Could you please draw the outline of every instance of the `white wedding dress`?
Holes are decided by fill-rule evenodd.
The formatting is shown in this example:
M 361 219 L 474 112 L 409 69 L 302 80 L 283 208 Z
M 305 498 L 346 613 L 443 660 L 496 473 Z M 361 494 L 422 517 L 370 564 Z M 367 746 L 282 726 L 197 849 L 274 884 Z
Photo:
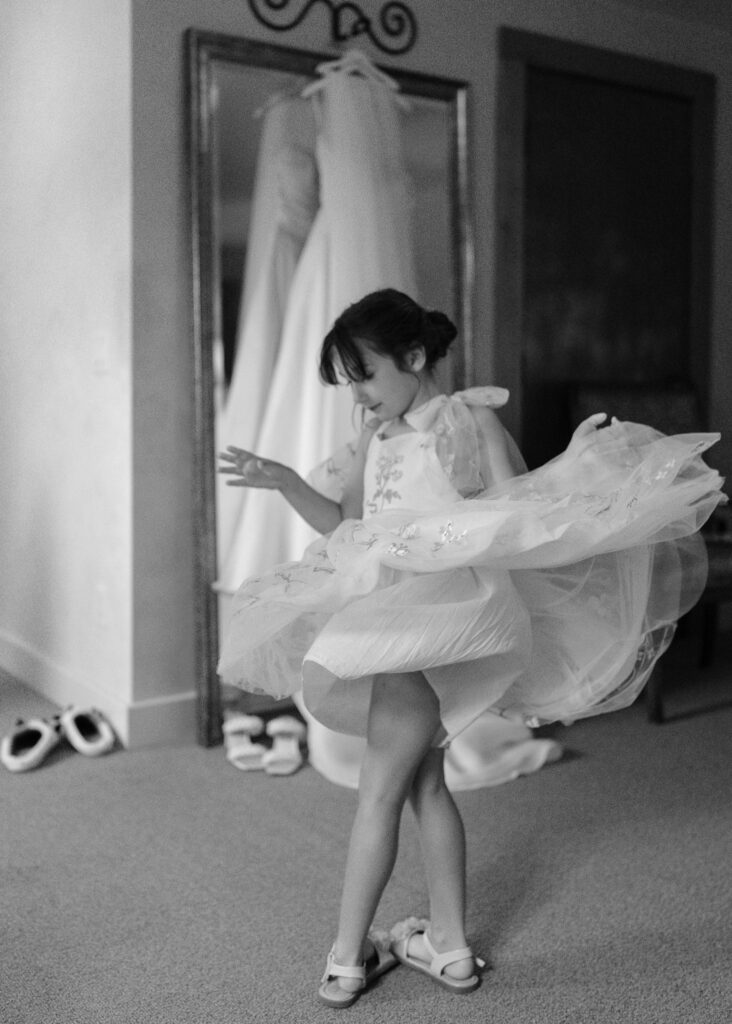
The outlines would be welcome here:
M 315 122 L 311 103 L 298 97 L 284 96 L 271 103 L 264 115 L 252 200 L 252 209 L 235 357 L 229 391 L 217 424 L 218 448 L 231 443 L 256 451 L 268 393 L 278 359 L 286 306 L 299 259 L 317 212 L 319 187 L 315 153 Z M 226 487 L 226 477 L 217 477 L 217 533 L 219 553 L 219 589 L 226 594 L 234 592 L 242 580 L 241 549 L 248 546 L 242 534 L 241 521 L 249 495 L 245 489 Z
M 384 84 L 340 71 L 325 74 L 320 90 L 312 97 L 317 125 L 316 151 L 320 178 L 320 205 L 295 272 L 287 304 L 277 360 L 257 440 L 257 454 L 289 465 L 304 475 L 354 433 L 353 404 L 348 389 L 324 386 L 318 378 L 318 355 L 325 334 L 346 306 L 384 285 L 415 294 L 408 181 L 404 168 L 397 101 L 393 91 Z M 236 525 L 222 589 L 234 589 L 245 577 L 300 554 L 316 534 L 275 492 L 247 490 Z M 221 439 L 245 447 L 246 438 Z

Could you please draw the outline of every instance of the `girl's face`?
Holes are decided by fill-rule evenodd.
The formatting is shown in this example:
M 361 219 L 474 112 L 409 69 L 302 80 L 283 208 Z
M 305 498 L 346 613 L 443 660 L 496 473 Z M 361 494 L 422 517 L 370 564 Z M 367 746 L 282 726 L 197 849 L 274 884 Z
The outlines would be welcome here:
M 431 378 L 424 371 L 424 351 L 418 348 L 411 354 L 413 370 L 401 371 L 390 356 L 378 353 L 362 342 L 357 342 L 362 356 L 366 377 L 363 381 L 349 380 L 354 401 L 383 421 L 399 418 L 428 399 L 437 389 L 431 383 Z

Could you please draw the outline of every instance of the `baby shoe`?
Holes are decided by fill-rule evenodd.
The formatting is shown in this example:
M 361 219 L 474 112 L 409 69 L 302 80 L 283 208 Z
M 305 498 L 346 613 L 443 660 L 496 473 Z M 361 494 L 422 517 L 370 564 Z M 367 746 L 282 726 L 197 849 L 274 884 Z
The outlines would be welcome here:
M 0 744 L 0 759 L 7 769 L 13 772 L 23 772 L 37 767 L 58 744 L 61 737 L 61 727 L 57 715 L 51 722 L 38 718 L 32 718 L 27 721 L 19 719 L 11 733 L 3 738 Z
M 293 716 L 280 716 L 269 721 L 266 728 L 266 732 L 273 740 L 272 747 L 265 754 L 263 759 L 265 771 L 271 775 L 290 775 L 297 771 L 303 763 L 303 758 L 300 747 L 300 742 L 305 739 L 306 729 L 303 723 L 297 718 Z
M 263 759 L 267 749 L 263 744 L 253 742 L 252 737 L 262 734 L 264 730 L 264 721 L 257 716 L 240 713 L 227 713 L 223 725 L 224 743 L 227 760 L 235 767 L 244 771 L 262 770 L 264 768 Z
M 79 752 L 88 756 L 98 756 L 111 750 L 115 743 L 115 735 L 111 726 L 101 712 L 94 708 L 81 709 L 71 706 L 63 711 L 60 716 L 60 723 L 64 734 L 74 748 Z

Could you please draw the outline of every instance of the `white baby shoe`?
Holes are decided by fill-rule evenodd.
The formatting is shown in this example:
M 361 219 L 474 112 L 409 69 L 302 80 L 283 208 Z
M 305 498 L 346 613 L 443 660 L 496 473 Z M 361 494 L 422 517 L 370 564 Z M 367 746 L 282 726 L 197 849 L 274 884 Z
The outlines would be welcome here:
M 266 732 L 273 740 L 272 747 L 264 754 L 263 765 L 267 774 L 281 776 L 293 774 L 303 765 L 303 758 L 300 745 L 306 736 L 306 728 L 301 720 L 293 716 L 280 716 L 269 721 L 266 728 Z
M 260 770 L 264 769 L 263 758 L 268 749 L 261 743 L 254 742 L 252 737 L 261 735 L 264 731 L 264 722 L 259 716 L 236 712 L 228 712 L 225 717 L 223 725 L 224 742 L 226 758 L 232 765 L 240 770 L 247 771 Z
M 111 726 L 101 712 L 94 708 L 81 709 L 72 706 L 64 710 L 60 716 L 60 723 L 64 734 L 74 748 L 79 752 L 88 756 L 98 756 L 111 750 L 115 743 L 115 735 Z
M 31 718 L 26 721 L 19 719 L 11 733 L 3 738 L 0 744 L 0 759 L 7 769 L 13 772 L 22 772 L 38 767 L 58 744 L 61 737 L 61 728 L 57 715 L 51 722 L 38 718 Z

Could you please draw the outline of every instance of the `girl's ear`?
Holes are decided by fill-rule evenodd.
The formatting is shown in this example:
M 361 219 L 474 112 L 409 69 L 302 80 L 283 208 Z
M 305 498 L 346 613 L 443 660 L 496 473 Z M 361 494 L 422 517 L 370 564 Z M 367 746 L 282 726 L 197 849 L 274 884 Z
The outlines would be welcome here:
M 419 372 L 426 366 L 426 353 L 423 345 L 409 351 L 407 359 L 411 372 Z

